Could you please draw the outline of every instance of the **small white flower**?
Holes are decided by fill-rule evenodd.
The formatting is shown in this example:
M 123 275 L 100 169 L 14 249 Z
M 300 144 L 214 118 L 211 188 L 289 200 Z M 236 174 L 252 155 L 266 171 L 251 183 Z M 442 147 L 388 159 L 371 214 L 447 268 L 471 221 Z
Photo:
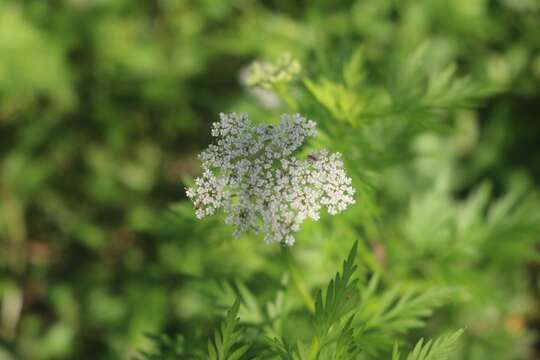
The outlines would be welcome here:
M 292 115 L 283 114 L 278 125 L 253 125 L 246 115 L 228 114 L 221 113 L 219 122 L 214 123 L 211 134 L 218 140 L 199 155 L 203 165 L 203 175 L 195 180 L 195 187 L 187 189 L 186 194 L 193 201 L 198 219 L 222 209 L 226 215 L 225 222 L 236 227 L 234 235 L 238 236 L 250 229 L 266 233 L 265 242 L 279 242 L 289 246 L 295 243 L 293 233 L 299 231 L 301 224 L 307 217 L 318 221 L 320 210 L 324 206 L 331 215 L 341 212 L 354 202 L 354 190 L 344 170 L 340 153 L 330 154 L 324 150 L 314 154 L 310 154 L 306 160 L 300 160 L 293 156 L 302 145 L 307 137 L 316 135 L 316 124 L 298 114 Z

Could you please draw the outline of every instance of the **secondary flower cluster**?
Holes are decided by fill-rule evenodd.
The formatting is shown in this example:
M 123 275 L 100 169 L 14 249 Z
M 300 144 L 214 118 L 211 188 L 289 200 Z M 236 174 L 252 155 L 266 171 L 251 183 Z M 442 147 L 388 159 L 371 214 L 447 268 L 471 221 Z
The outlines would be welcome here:
M 273 62 L 263 62 L 255 61 L 250 67 L 245 80 L 247 86 L 256 86 L 271 90 L 276 84 L 284 82 L 285 83 L 292 81 L 301 71 L 301 67 L 300 62 L 289 54 L 285 53 Z
M 212 136 L 218 140 L 199 155 L 203 165 L 203 175 L 195 180 L 195 186 L 187 189 L 187 196 L 193 201 L 198 219 L 213 214 L 218 210 L 223 210 L 227 214 L 225 222 L 236 225 L 235 237 L 250 229 L 266 233 L 265 241 L 283 243 L 291 246 L 295 241 L 293 233 L 299 230 L 301 223 L 307 218 L 318 220 L 320 209 L 325 206 L 330 214 L 335 214 L 345 209 L 354 202 L 354 190 L 351 185 L 351 179 L 345 175 L 340 153 L 330 154 L 325 150 L 309 155 L 306 160 L 300 160 L 293 156 L 304 142 L 305 138 L 316 134 L 316 124 L 298 114 L 292 115 L 283 114 L 278 125 L 254 125 L 245 114 L 221 114 L 219 122 L 213 123 Z

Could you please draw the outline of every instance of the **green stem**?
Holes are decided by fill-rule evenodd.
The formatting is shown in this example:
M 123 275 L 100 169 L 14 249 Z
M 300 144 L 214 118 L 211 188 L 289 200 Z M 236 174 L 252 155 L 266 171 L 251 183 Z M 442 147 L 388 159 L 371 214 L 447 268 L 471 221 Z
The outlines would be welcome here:
M 314 337 L 314 338 L 310 347 L 309 357 L 308 358 L 310 359 L 317 360 L 319 356 L 320 346 L 320 344 L 317 337 Z
M 311 313 L 315 313 L 315 303 L 311 296 L 309 291 L 306 285 L 302 281 L 299 273 L 294 262 L 294 260 L 290 252 L 289 248 L 284 246 L 282 249 L 283 256 L 284 256 L 290 273 L 292 282 L 295 288 L 298 292 L 302 298 L 306 306 Z
M 274 89 L 276 93 L 280 96 L 293 111 L 298 111 L 298 105 L 295 99 L 289 94 L 287 86 L 280 83 L 276 83 L 275 85 L 274 83 Z

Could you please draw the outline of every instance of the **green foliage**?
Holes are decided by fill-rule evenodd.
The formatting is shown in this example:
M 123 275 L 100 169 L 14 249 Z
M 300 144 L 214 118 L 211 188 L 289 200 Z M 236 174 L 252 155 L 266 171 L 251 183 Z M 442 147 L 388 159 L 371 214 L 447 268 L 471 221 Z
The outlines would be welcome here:
M 358 241 L 353 246 L 343 264 L 342 268 L 328 284 L 325 289 L 317 292 L 315 311 L 312 315 L 305 308 L 300 312 L 302 318 L 313 324 L 308 336 L 304 338 L 293 336 L 292 340 L 282 334 L 282 328 L 275 328 L 274 336 L 270 336 L 262 319 L 247 321 L 255 332 L 255 338 L 240 328 L 238 315 L 241 307 L 245 309 L 246 319 L 250 319 L 250 314 L 260 307 L 250 291 L 243 284 L 238 284 L 237 288 L 241 296 L 228 311 L 222 323 L 208 343 L 208 359 L 240 359 L 245 354 L 249 354 L 250 345 L 257 350 L 257 359 L 293 359 L 302 360 L 326 358 L 337 359 L 371 359 L 389 353 L 392 344 L 412 329 L 424 326 L 424 319 L 432 313 L 434 308 L 449 300 L 447 291 L 430 290 L 422 292 L 407 292 L 400 294 L 394 289 L 384 292 L 379 297 L 375 295 L 378 281 L 374 275 L 369 282 L 361 283 L 358 278 Z M 425 359 L 435 358 L 443 353 L 443 349 L 451 343 L 451 339 L 444 338 L 433 343 L 427 343 L 424 350 L 415 350 L 414 354 L 433 354 Z M 289 317 L 283 319 L 287 327 L 302 322 L 296 319 Z M 234 289 L 227 284 L 223 285 L 225 293 L 234 293 Z M 417 348 L 423 347 L 420 342 Z
M 244 355 L 249 348 L 249 345 L 242 345 L 233 350 L 238 344 L 241 334 L 240 330 L 238 327 L 239 318 L 237 318 L 240 303 L 237 299 L 227 314 L 226 318 L 221 325 L 220 329 L 216 330 L 213 339 L 209 340 L 208 347 L 208 359 L 213 360 L 238 360 Z
M 406 358 L 408 360 L 444 360 L 449 359 L 456 345 L 457 340 L 463 333 L 462 329 L 455 332 L 455 333 L 432 340 L 426 342 L 422 339 L 417 343 L 412 352 L 409 353 Z M 399 360 L 400 356 L 396 346 L 392 356 L 392 360 Z
M 397 287 L 388 289 L 380 294 L 376 294 L 378 283 L 378 276 L 373 276 L 367 285 L 361 299 L 361 310 L 356 319 L 355 324 L 358 330 L 357 342 L 366 352 L 375 355 L 390 347 L 392 343 L 392 337 L 404 334 L 411 330 L 425 326 L 425 319 L 432 315 L 435 309 L 449 302 L 453 291 L 442 288 L 434 288 L 423 291 L 409 289 L 401 293 Z
M 248 345 L 240 359 L 390 359 L 393 343 L 411 351 L 409 359 L 435 357 L 454 338 L 437 336 L 465 327 L 460 343 L 451 350 L 451 359 L 526 360 L 537 357 L 539 296 L 538 243 L 540 233 L 538 104 L 540 97 L 540 6 L 532 0 L 327 1 L 241 0 L 94 1 L 90 0 L 5 0 L 0 3 L 0 359 L 207 359 L 210 353 L 223 358 Z M 257 234 L 231 240 L 231 230 L 218 216 L 197 222 L 183 190 L 200 171 L 196 154 L 209 144 L 209 125 L 222 112 L 247 112 L 254 121 L 265 122 L 296 111 L 317 122 L 318 134 L 302 151 L 324 148 L 341 152 L 356 191 L 356 204 L 341 215 L 304 223 L 293 249 L 267 246 Z M 215 323 L 238 298 L 240 302 L 219 326 Z M 346 257 L 354 239 L 358 246 Z M 440 340 L 417 343 L 420 338 Z
M 352 310 L 354 309 L 357 302 L 357 279 L 352 278 L 356 269 L 355 260 L 357 253 L 357 243 L 355 243 L 349 254 L 348 258 L 344 261 L 341 275 L 338 271 L 334 279 L 331 279 L 325 291 L 324 301 L 322 291 L 317 292 L 314 320 L 316 330 L 320 342 L 324 343 L 326 338 L 333 338 L 330 332 L 335 325 Z M 352 318 L 346 322 L 348 323 L 353 319 Z
M 177 338 L 172 338 L 164 334 L 160 335 L 148 334 L 148 338 L 152 341 L 154 348 L 152 351 L 141 351 L 141 359 L 148 360 L 171 360 L 181 358 L 184 353 L 184 340 L 182 336 L 178 336 Z

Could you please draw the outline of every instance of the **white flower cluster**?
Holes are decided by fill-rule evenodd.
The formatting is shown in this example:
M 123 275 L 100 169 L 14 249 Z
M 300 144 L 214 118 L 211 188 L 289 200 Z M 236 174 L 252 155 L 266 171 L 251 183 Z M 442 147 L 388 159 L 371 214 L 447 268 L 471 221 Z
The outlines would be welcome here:
M 221 113 L 219 122 L 213 123 L 212 136 L 218 140 L 199 155 L 203 165 L 203 175 L 195 180 L 195 187 L 187 189 L 187 195 L 194 203 L 198 219 L 210 215 L 221 209 L 227 214 L 226 222 L 236 226 L 236 236 L 250 229 L 266 233 L 265 241 L 270 242 L 279 242 L 291 246 L 295 240 L 293 233 L 299 230 L 301 223 L 307 218 L 318 220 L 320 210 L 324 205 L 330 214 L 335 214 L 345 209 L 354 202 L 354 190 L 351 185 L 351 179 L 346 176 L 340 154 L 323 151 L 309 155 L 306 160 L 300 160 L 293 156 L 303 143 L 306 137 L 316 135 L 316 124 L 298 114 L 292 115 L 283 114 L 278 125 L 253 125 L 246 115 L 228 114 Z
M 272 62 L 260 61 L 256 61 L 251 65 L 245 78 L 246 85 L 251 86 L 259 86 L 266 89 L 273 89 L 277 83 L 284 83 L 291 82 L 301 72 L 302 68 L 300 62 L 287 53 L 285 53 Z

